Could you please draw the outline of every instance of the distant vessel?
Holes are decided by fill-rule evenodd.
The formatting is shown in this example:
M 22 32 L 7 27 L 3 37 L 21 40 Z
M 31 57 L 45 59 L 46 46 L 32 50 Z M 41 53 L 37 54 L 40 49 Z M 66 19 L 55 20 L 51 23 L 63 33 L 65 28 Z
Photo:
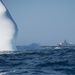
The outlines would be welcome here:
M 54 49 L 75 49 L 75 44 L 70 43 L 65 40 L 62 44 L 62 42 L 58 44 L 57 45 Z
M 42 49 L 54 49 L 52 50 L 57 49 L 55 50 L 64 49 L 75 49 L 75 44 L 73 44 L 69 42 L 65 41 L 67 40 L 65 38 L 64 42 L 61 42 L 59 43 L 55 46 L 48 46 L 50 45 L 41 46 Z

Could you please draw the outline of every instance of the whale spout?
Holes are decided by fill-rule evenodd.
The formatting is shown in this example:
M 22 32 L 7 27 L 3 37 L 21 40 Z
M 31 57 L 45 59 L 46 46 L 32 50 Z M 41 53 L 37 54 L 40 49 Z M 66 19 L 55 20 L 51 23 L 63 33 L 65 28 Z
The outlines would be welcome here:
M 16 39 L 18 31 L 17 25 L 16 24 L 12 18 L 8 10 L 4 4 L 3 4 L 2 0 L 0 0 L 0 51 L 11 51 L 16 50 L 16 44 L 15 46 L 16 42 Z

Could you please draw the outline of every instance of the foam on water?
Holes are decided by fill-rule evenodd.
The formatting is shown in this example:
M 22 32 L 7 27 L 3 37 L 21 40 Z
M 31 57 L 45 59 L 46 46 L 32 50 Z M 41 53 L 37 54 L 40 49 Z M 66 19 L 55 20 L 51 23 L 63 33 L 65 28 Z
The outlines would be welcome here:
M 2 0 L 0 0 L 0 51 L 12 51 L 16 49 L 15 43 L 18 29 L 16 24 L 12 18 L 9 12 L 3 3 Z

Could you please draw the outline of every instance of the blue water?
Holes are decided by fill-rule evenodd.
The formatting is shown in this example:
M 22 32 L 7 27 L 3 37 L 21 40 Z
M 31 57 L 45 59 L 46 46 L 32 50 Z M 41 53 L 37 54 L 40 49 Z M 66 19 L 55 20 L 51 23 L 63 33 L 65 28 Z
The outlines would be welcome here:
M 75 75 L 75 50 L 69 49 L 66 49 L 62 50 L 28 50 L 24 51 L 8 52 L 1 52 L 0 55 L 0 75 Z

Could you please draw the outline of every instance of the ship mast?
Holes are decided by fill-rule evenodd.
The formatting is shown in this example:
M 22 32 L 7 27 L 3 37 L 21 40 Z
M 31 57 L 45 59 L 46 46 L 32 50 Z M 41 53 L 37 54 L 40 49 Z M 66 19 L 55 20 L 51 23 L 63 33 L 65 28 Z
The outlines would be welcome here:
M 67 43 L 66 39 L 65 38 L 64 43 Z

